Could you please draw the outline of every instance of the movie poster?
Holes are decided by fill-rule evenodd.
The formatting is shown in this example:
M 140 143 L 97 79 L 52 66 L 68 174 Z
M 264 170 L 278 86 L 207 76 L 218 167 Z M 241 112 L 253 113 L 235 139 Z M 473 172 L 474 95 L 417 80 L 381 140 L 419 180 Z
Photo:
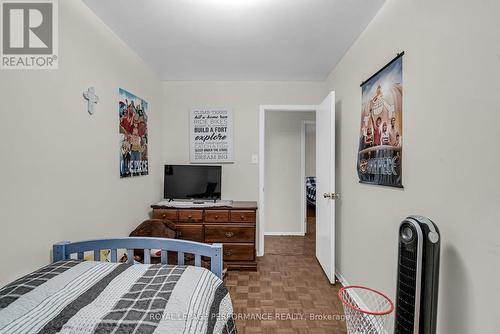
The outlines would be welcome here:
M 191 132 L 190 159 L 192 163 L 213 163 L 218 162 L 226 163 L 233 162 L 234 158 L 233 145 L 233 125 L 232 112 L 224 109 L 220 110 L 214 109 L 209 110 L 192 110 L 191 115 Z
M 123 178 L 144 175 L 148 175 L 148 140 L 147 115 L 148 103 L 135 95 L 123 89 L 119 89 L 119 112 L 120 152 L 120 176 Z
M 362 89 L 362 107 L 360 127 L 360 137 L 357 168 L 360 182 L 402 188 L 402 168 L 401 164 L 402 156 L 403 127 L 402 112 L 402 66 L 402 53 L 380 71 L 361 85 Z

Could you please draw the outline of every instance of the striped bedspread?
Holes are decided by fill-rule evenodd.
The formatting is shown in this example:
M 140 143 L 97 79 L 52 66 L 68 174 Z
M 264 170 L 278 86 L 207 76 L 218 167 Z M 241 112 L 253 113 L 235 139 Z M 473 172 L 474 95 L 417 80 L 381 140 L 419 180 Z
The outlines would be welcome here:
M 316 177 L 306 177 L 306 197 L 307 201 L 309 204 L 314 206 L 316 202 Z
M 188 266 L 126 264 L 71 260 L 53 263 L 0 289 L 0 333 L 142 333 L 163 333 L 167 334 L 182 333 L 236 333 L 232 313 L 232 306 L 229 294 L 220 279 L 204 268 Z

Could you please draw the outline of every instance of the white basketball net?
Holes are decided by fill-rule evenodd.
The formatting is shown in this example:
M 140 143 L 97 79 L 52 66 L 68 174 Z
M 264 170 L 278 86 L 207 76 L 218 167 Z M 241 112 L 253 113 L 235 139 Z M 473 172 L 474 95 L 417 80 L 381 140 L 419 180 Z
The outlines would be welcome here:
M 342 302 L 346 320 L 348 334 L 373 334 L 386 333 L 386 323 L 395 307 L 388 297 L 374 290 L 368 288 L 357 286 L 349 286 L 342 288 L 339 292 L 339 296 Z

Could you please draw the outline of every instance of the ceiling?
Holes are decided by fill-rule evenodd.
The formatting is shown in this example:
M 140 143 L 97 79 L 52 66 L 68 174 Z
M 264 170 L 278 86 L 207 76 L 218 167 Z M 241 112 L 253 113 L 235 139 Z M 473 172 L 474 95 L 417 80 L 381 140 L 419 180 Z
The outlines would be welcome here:
M 158 74 L 162 80 L 323 80 L 333 68 L 378 11 L 385 0 L 142 0 L 83 0 L 87 5 Z

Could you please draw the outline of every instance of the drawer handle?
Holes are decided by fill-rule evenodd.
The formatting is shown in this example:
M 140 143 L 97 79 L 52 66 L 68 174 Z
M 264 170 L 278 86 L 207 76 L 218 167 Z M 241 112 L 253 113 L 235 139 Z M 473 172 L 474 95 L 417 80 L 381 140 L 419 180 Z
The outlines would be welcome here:
M 216 221 L 219 217 L 217 214 L 215 217 Z
M 182 237 L 182 232 L 180 231 L 177 232 L 177 237 Z
M 231 256 L 232 254 L 232 252 L 230 251 L 224 251 L 224 256 Z
M 226 232 L 225 235 L 227 238 L 232 238 L 234 235 L 234 233 L 232 232 Z
M 190 215 L 189 214 L 188 219 L 192 219 L 192 215 Z
M 240 216 L 241 220 L 244 220 L 245 219 L 244 215 L 242 215 Z
M 166 218 L 166 214 L 163 214 L 162 217 L 164 220 Z

